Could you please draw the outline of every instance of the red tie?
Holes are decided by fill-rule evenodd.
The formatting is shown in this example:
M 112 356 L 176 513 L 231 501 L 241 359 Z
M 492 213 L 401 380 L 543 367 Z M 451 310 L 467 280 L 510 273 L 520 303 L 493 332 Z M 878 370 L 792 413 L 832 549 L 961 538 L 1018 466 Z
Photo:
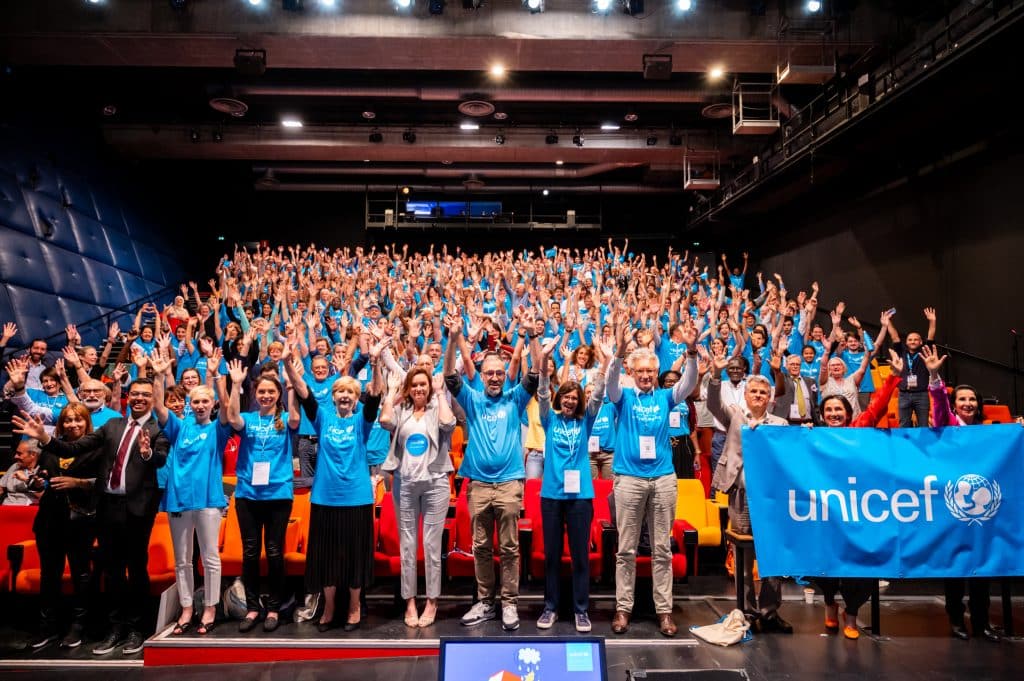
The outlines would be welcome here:
M 117 490 L 121 485 L 121 474 L 132 440 L 137 424 L 134 420 L 129 419 L 129 423 L 119 447 L 113 468 L 110 477 L 110 490 Z

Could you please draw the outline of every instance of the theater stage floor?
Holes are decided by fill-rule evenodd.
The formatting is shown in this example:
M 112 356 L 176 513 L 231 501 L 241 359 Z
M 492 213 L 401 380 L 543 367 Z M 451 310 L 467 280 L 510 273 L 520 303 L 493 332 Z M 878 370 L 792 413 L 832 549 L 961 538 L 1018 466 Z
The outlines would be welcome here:
M 734 605 L 724 579 L 715 577 L 700 585 L 701 594 L 718 587 L 716 596 L 688 597 L 689 587 L 680 587 L 675 613 L 681 632 L 674 640 L 658 635 L 653 617 L 636 621 L 627 636 L 613 636 L 608 629 L 614 605 L 608 596 L 595 597 L 591 610 L 595 634 L 607 637 L 609 681 L 621 681 L 630 669 L 744 669 L 752 680 L 819 679 L 894 681 L 1019 678 L 1024 652 L 1024 641 L 1016 640 L 993 644 L 975 639 L 967 643 L 950 639 L 938 582 L 895 583 L 882 595 L 882 637 L 864 631 L 859 642 L 823 634 L 823 610 L 819 594 L 812 606 L 802 602 L 802 588 L 788 583 L 782 614 L 795 625 L 795 635 L 757 635 L 752 642 L 723 649 L 693 640 L 686 631 L 689 624 L 710 624 Z M 19 667 L 42 679 L 56 676 L 77 681 L 115 681 L 229 678 L 233 681 L 292 679 L 346 679 L 410 681 L 436 678 L 437 659 L 433 652 L 439 636 L 575 635 L 570 622 L 560 621 L 548 632 L 539 632 L 533 624 L 543 605 L 535 594 L 525 596 L 520 606 L 521 630 L 512 634 L 504 633 L 496 620 L 471 628 L 459 626 L 458 618 L 469 605 L 468 599 L 443 602 L 440 620 L 428 630 L 406 629 L 384 593 L 370 601 L 370 614 L 359 632 L 346 633 L 338 629 L 320 635 L 313 625 L 284 625 L 272 635 L 257 631 L 241 637 L 234 623 L 224 621 L 205 641 L 194 635 L 172 638 L 159 634 L 147 643 L 147 666 L 158 652 L 163 663 L 189 666 L 143 667 L 141 658 L 128 659 L 115 655 L 97 659 L 84 647 L 65 653 L 52 646 L 34 654 L 27 649 L 28 633 L 7 627 L 0 629 L 0 675 L 6 676 Z M 351 646 L 363 650 L 376 645 L 385 656 L 379 659 L 253 662 L 196 666 L 211 649 L 231 650 L 239 645 L 254 646 L 271 660 L 298 646 L 314 645 L 332 657 Z M 1015 631 L 1024 631 L 1024 599 L 1015 598 Z M 1000 621 L 999 600 L 993 599 L 992 621 Z M 424 650 L 430 652 L 405 658 L 397 655 Z M 869 608 L 865 606 L 861 623 L 866 625 Z

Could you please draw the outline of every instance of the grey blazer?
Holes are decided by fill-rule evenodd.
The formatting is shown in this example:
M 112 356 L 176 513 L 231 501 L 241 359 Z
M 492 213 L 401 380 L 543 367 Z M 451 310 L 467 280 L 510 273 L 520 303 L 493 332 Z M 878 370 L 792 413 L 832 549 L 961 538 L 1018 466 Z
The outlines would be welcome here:
M 719 490 L 730 492 L 735 488 L 745 489 L 741 432 L 743 426 L 747 424 L 750 417 L 745 407 L 737 405 L 723 405 L 720 392 L 721 380 L 713 378 L 709 384 L 707 405 L 709 410 L 726 428 L 726 439 L 720 459 L 714 473 L 712 485 Z M 766 413 L 760 425 L 789 426 L 788 421 L 770 413 Z
M 454 472 L 454 468 L 449 454 L 451 443 L 451 436 L 456 424 L 455 420 L 447 424 L 439 422 L 437 401 L 439 397 L 435 395 L 427 406 L 424 414 L 426 434 L 430 443 L 428 470 L 434 474 Z M 413 409 L 400 405 L 394 409 L 394 421 L 387 423 L 380 423 L 382 427 L 392 433 L 388 456 L 382 466 L 383 471 L 395 471 L 401 468 L 402 452 L 397 445 L 404 424 L 413 418 Z

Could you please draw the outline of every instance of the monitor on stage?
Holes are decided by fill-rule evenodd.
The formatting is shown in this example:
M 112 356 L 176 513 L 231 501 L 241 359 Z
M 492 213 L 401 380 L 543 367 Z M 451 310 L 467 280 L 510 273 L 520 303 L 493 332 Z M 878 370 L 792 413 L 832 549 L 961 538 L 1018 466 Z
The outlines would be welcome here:
M 496 638 L 474 637 L 441 638 L 438 681 L 607 681 L 604 639 L 596 637 L 572 637 L 568 638 L 548 637 L 518 637 Z

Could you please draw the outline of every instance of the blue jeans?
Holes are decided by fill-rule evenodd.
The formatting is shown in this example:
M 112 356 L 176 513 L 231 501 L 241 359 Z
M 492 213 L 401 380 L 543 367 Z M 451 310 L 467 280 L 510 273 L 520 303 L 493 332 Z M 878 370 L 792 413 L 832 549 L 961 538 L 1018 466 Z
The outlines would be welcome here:
M 928 415 L 929 409 L 929 395 L 927 391 L 916 391 L 912 392 L 900 392 L 898 399 L 898 406 L 899 422 L 900 427 L 913 427 L 912 414 L 916 414 L 918 427 L 928 427 L 929 421 Z
M 541 450 L 528 449 L 525 460 L 526 478 L 529 479 L 542 478 L 544 466 L 544 452 Z
M 541 509 L 545 555 L 545 609 L 557 612 L 560 598 L 559 588 L 563 542 L 563 529 L 567 532 L 571 561 L 574 613 L 586 613 L 589 605 L 589 543 L 590 529 L 593 516 L 592 499 L 553 499 L 541 497 Z

